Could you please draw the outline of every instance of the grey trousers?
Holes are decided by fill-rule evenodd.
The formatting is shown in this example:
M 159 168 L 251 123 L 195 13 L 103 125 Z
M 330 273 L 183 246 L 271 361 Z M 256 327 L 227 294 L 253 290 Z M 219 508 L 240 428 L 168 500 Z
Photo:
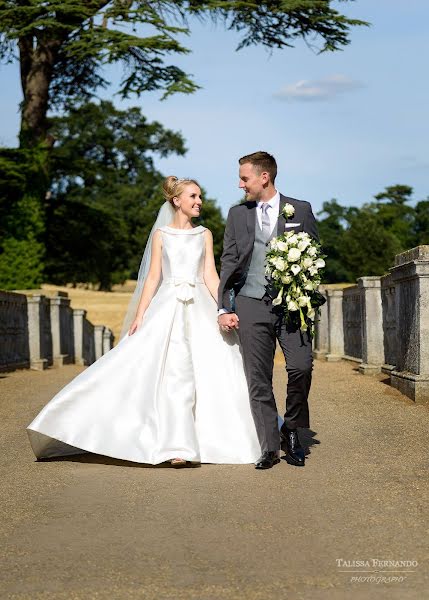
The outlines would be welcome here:
M 244 364 L 253 416 L 262 451 L 276 451 L 281 447 L 278 426 L 278 414 L 272 384 L 274 357 L 277 339 L 285 357 L 288 377 L 286 403 L 286 411 L 284 421 L 287 428 L 309 427 L 308 395 L 310 390 L 313 364 L 311 338 L 308 332 L 302 332 L 297 328 L 286 324 L 281 309 L 272 306 L 272 299 L 266 295 L 260 300 L 238 295 L 236 299 L 236 312 L 239 318 L 239 335 L 242 348 Z

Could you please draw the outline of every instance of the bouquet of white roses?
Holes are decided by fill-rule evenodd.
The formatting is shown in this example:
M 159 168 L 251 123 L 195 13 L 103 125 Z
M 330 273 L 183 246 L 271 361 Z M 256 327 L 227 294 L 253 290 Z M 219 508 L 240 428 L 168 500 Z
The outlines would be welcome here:
M 273 301 L 274 306 L 282 306 L 289 320 L 299 315 L 300 329 L 306 331 L 309 325 L 312 329 L 316 314 L 316 309 L 324 302 L 317 289 L 321 281 L 321 270 L 325 266 L 324 255 L 322 254 L 320 245 L 308 234 L 304 232 L 287 232 L 280 236 L 273 238 L 269 244 L 270 248 L 267 253 L 266 264 L 266 274 L 272 279 L 272 284 L 279 293 Z

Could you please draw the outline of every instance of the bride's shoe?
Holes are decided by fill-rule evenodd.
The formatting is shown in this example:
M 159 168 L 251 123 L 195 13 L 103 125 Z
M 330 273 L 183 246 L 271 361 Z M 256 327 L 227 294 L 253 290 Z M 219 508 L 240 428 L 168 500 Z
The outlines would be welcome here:
M 174 458 L 170 460 L 171 465 L 174 467 L 181 467 L 186 466 L 187 462 L 185 459 L 179 458 Z

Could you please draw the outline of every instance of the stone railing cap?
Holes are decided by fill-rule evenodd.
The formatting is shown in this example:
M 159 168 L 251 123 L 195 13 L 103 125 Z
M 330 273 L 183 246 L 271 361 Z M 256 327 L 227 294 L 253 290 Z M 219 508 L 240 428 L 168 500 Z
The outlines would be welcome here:
M 358 284 L 359 288 L 377 288 L 381 287 L 381 277 L 377 276 L 365 276 L 357 279 Z
M 415 261 L 429 261 L 429 245 L 421 245 L 402 253 L 395 256 L 395 266 L 400 266 L 407 263 Z

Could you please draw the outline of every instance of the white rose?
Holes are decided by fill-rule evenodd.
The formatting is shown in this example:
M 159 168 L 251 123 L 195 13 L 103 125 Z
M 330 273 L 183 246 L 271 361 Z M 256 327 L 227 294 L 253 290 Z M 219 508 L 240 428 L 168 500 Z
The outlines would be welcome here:
M 295 209 L 292 204 L 286 203 L 282 211 L 283 215 L 287 218 L 288 218 L 292 217 L 295 213 Z
M 289 246 L 285 242 L 279 241 L 277 244 L 277 250 L 282 251 L 280 252 L 285 252 L 288 250 Z
M 325 266 L 325 262 L 322 258 L 318 258 L 315 262 L 315 266 L 317 269 L 321 269 L 322 268 Z
M 290 268 L 294 275 L 296 275 L 301 271 L 301 267 L 299 265 L 295 264 L 293 264 Z
M 317 252 L 317 249 L 313 246 L 311 246 L 308 250 L 307 252 L 310 257 L 312 257 L 316 256 Z
M 301 307 L 307 306 L 308 304 L 309 298 L 306 296 L 300 296 L 298 299 L 298 305 Z
M 307 257 L 303 259 L 302 264 L 303 268 L 307 269 L 313 265 L 313 261 L 311 258 Z
M 273 238 L 269 243 L 271 248 L 275 250 L 277 249 L 278 242 L 277 242 L 276 238 Z
M 288 244 L 293 245 L 298 243 L 298 238 L 296 234 L 290 233 L 289 233 L 287 237 Z
M 283 275 L 281 278 L 282 283 L 287 284 L 291 283 L 292 279 L 293 278 L 289 275 Z
M 288 253 L 287 258 L 290 262 L 295 262 L 299 260 L 301 256 L 301 251 L 297 248 L 291 248 Z
M 310 291 L 314 289 L 314 287 L 313 282 L 310 281 L 306 283 L 304 287 L 305 290 Z
M 311 276 L 312 274 L 312 276 L 316 275 L 318 270 L 317 267 L 313 266 L 308 269 Z
M 298 305 L 292 300 L 288 302 L 287 307 L 289 311 L 297 311 L 298 309 Z
M 276 261 L 276 268 L 280 271 L 284 271 L 286 266 L 286 264 L 284 260 L 282 258 L 278 257 Z
M 310 241 L 306 239 L 302 239 L 298 244 L 298 249 L 302 252 L 304 252 L 309 245 L 310 245 Z

